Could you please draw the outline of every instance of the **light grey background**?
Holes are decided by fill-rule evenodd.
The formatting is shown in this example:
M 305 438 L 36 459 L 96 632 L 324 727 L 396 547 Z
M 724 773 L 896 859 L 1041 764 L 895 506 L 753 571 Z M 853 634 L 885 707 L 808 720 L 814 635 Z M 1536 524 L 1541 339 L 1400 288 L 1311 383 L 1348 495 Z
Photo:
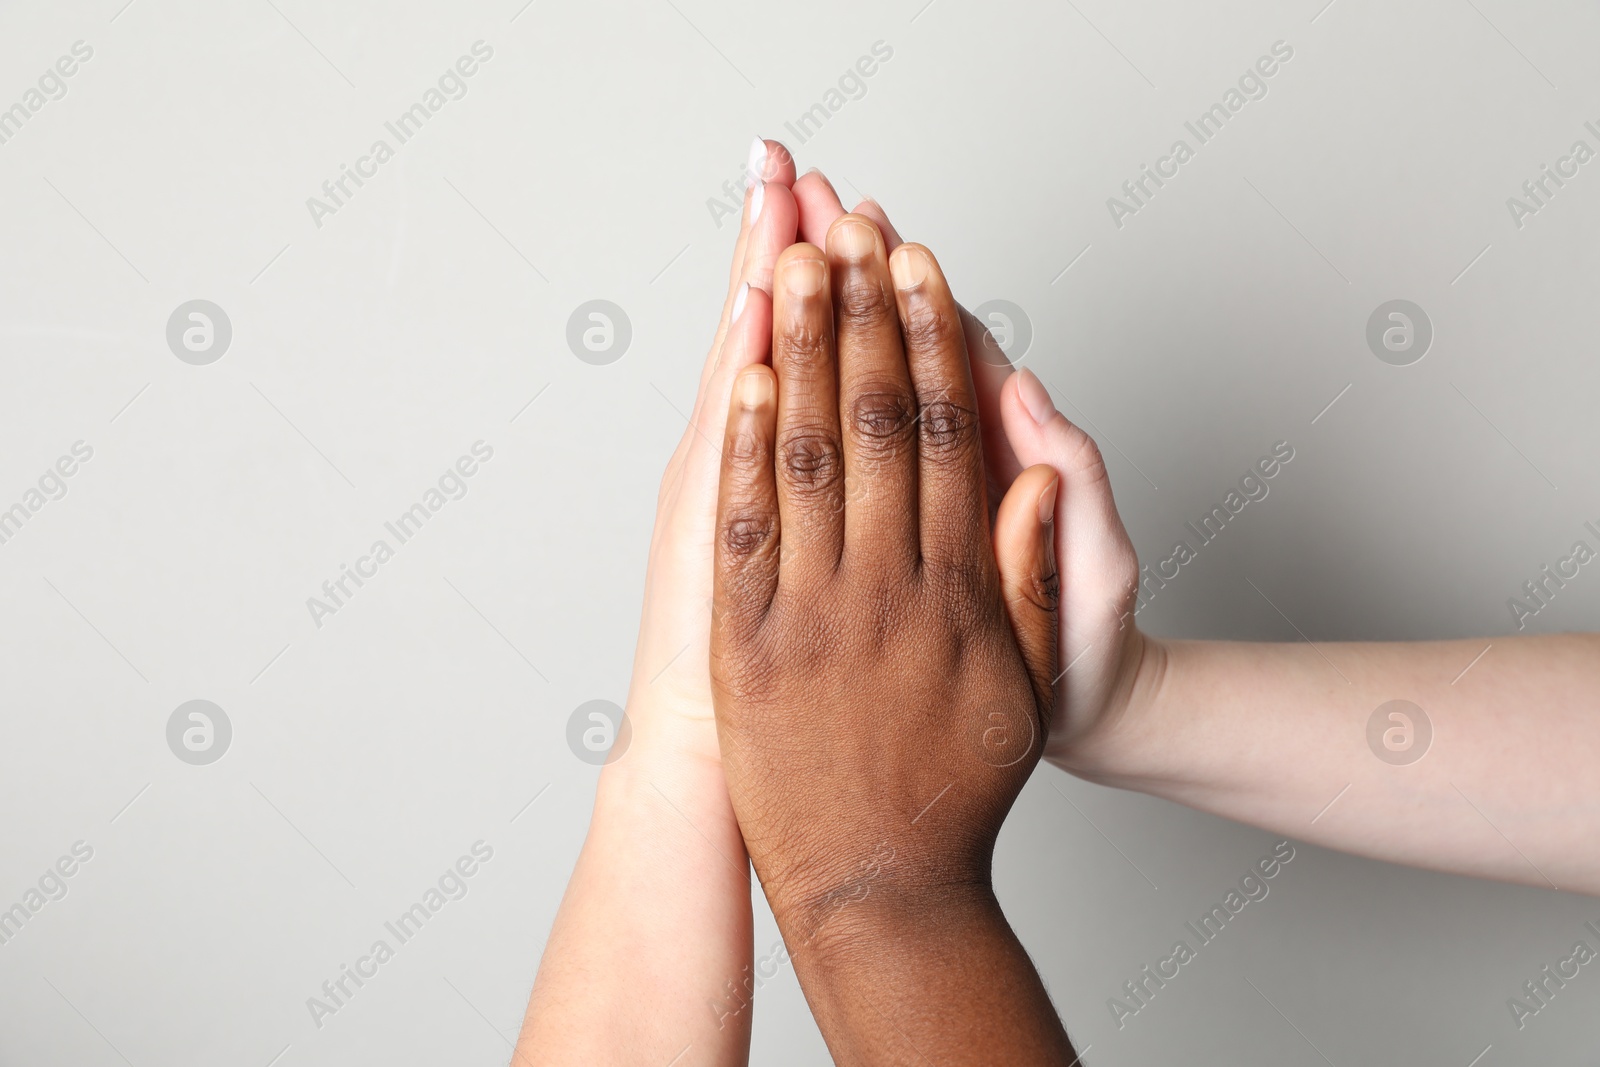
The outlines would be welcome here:
M 935 247 L 967 305 L 1005 298 L 1027 309 L 1036 335 L 1027 361 L 1105 445 L 1123 514 L 1144 559 L 1155 560 L 1279 439 L 1297 458 L 1140 619 L 1156 634 L 1289 640 L 1500 635 L 1515 629 L 1505 601 L 1600 519 L 1595 342 L 1600 160 L 1518 229 L 1505 202 L 1600 120 L 1594 4 L 1487 0 L 993 3 L 955 0 L 759 5 L 723 0 L 376 2 L 102 0 L 0 8 L 0 108 L 82 39 L 94 55 L 0 152 L 0 508 L 12 505 L 79 439 L 95 454 L 0 552 L 0 908 L 12 905 L 79 839 L 95 854 L 0 953 L 0 1064 L 502 1064 L 588 817 L 596 771 L 564 742 L 574 707 L 625 694 L 657 478 L 680 431 L 721 297 L 733 232 L 706 204 L 740 170 L 752 135 L 778 136 L 880 40 L 894 55 L 797 153 L 832 174 L 845 197 L 878 196 L 905 233 Z M 1600 978 L 1588 968 L 1519 1033 L 1506 1000 L 1600 919 L 1596 901 L 1403 870 L 1309 848 L 1160 996 L 1119 1032 L 1105 1003 L 1274 844 L 1271 835 L 1039 769 L 999 844 L 998 888 L 1089 1064 L 1591 1064 Z M 316 1029 L 305 1003 L 480 838 L 494 858 L 343 1010 Z M 480 38 L 494 58 L 335 215 L 315 226 L 305 203 Z M 495 453 L 448 506 L 319 630 L 305 604 L 480 439 Z M 1138 214 L 1116 227 L 1105 203 L 1281 39 L 1295 56 Z M 825 1049 L 788 970 L 761 991 L 752 1058 L 761 1065 L 826 1063 Z M 1380 363 L 1363 340 L 1372 309 L 1396 297 L 1421 304 L 1437 331 L 1430 353 L 1409 368 Z M 214 300 L 232 319 L 232 348 L 210 367 L 180 363 L 165 344 L 167 316 L 190 299 Z M 589 299 L 614 300 L 632 320 L 632 347 L 609 367 L 581 363 L 565 346 L 567 316 Z M 224 759 L 192 767 L 167 749 L 167 717 L 188 699 L 216 701 L 234 727 Z M 1586 569 L 1528 629 L 1600 627 L 1600 575 Z M 758 955 L 778 937 L 758 902 Z

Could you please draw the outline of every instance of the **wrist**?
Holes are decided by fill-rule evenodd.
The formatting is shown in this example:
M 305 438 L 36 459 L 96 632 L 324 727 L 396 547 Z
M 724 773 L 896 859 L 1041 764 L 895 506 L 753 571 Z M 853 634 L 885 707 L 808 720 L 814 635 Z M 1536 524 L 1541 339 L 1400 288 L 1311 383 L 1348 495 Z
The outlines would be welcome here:
M 716 764 L 720 777 L 720 747 L 717 737 L 715 715 L 708 696 L 704 701 L 673 695 L 669 690 L 647 688 L 641 693 L 636 688 L 628 696 L 625 713 L 628 724 L 628 748 L 608 766 L 631 760 L 656 765 L 679 763 Z
M 841 908 L 808 944 L 791 933 L 792 914 L 779 920 L 803 991 L 837 1063 L 1000 1063 L 1057 1064 L 1078 1062 L 1033 964 L 1006 920 L 987 878 L 929 882 L 885 881 L 861 899 Z
M 658 717 L 659 708 L 650 708 L 650 714 L 634 715 L 635 704 L 626 711 L 631 725 L 628 748 L 601 769 L 596 791 L 595 820 L 622 818 L 630 822 L 651 821 L 674 830 L 696 830 L 708 836 L 722 850 L 737 844 L 736 862 L 743 859 L 743 850 L 716 747 L 714 728 L 709 731 L 709 745 L 703 731 L 684 730 L 677 724 Z
M 885 840 L 827 879 L 763 878 L 763 888 L 791 952 L 836 959 L 862 952 L 873 954 L 925 923 L 976 914 L 995 903 L 987 862 L 961 860 L 959 848 L 942 849 L 930 863 Z
M 867 875 L 800 903 L 774 907 L 774 914 L 792 956 L 803 957 L 814 973 L 854 973 L 901 955 L 916 955 L 918 943 L 947 939 L 951 931 L 997 920 L 1004 923 L 994 891 L 986 880 L 916 883 L 883 875 L 875 879 Z
M 1171 686 L 1172 645 L 1133 629 L 1124 644 L 1109 698 L 1093 726 L 1080 735 L 1061 741 L 1052 738 L 1044 757 L 1058 767 L 1086 780 L 1125 786 L 1138 775 L 1137 768 L 1153 740 L 1147 727 L 1155 709 Z

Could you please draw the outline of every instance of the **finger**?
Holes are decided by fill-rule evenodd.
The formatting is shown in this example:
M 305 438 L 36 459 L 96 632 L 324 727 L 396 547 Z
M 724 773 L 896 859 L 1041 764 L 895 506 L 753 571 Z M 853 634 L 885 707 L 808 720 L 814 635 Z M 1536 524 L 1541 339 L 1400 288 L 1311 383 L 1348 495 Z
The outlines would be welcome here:
M 963 307 L 960 312 L 979 415 L 981 444 L 984 456 L 991 509 L 995 507 L 1023 468 L 1004 429 L 1001 399 L 1004 385 L 1014 374 L 1013 368 L 984 324 Z M 1001 359 L 995 362 L 985 356 L 999 352 Z
M 986 547 L 989 518 L 976 402 L 958 308 L 936 259 L 923 245 L 903 244 L 889 257 L 908 368 L 916 399 L 920 553 L 930 563 L 960 563 Z
M 794 159 L 782 142 L 766 140 L 758 137 L 751 143 L 746 162 L 744 209 L 739 242 L 736 246 L 734 258 L 730 267 L 729 288 L 730 295 L 743 280 L 744 241 L 755 213 L 751 210 L 753 190 L 763 183 L 792 187 L 795 179 Z
M 692 442 L 693 431 L 701 415 L 708 385 L 718 363 L 730 323 L 736 314 L 736 305 L 742 301 L 742 278 L 754 213 L 752 209 L 753 187 L 746 190 L 740 229 L 736 239 L 730 270 L 730 285 L 714 337 L 701 369 L 688 426 L 666 465 L 658 497 L 658 519 L 663 509 L 662 503 L 672 497 L 681 482 L 683 465 Z
M 796 169 L 794 159 L 788 148 L 782 142 L 757 137 L 751 147 L 748 162 L 750 180 L 792 187 L 796 179 Z
M 834 571 L 843 548 L 845 494 L 833 304 L 828 265 L 820 250 L 808 244 L 793 245 L 780 256 L 773 310 L 772 364 L 778 380 L 777 443 L 777 482 L 782 525 L 785 531 L 784 560 L 786 570 Z
M 1074 603 L 1088 606 L 1089 610 L 1067 618 L 1066 626 L 1093 633 L 1102 621 L 1089 612 L 1113 612 L 1126 590 L 1118 587 L 1123 575 L 1138 572 L 1133 548 L 1117 510 L 1102 454 L 1093 439 L 1056 410 L 1043 384 L 1026 368 L 1015 375 L 1002 394 L 1002 414 L 1006 433 L 1022 463 L 1051 465 L 1060 475 L 1061 485 L 1056 534 L 1057 559 L 1062 563 L 1061 582 Z
M 679 497 L 696 517 L 693 521 L 708 533 L 714 518 L 718 479 L 733 384 L 740 371 L 749 366 L 768 361 L 771 341 L 771 300 L 760 289 L 743 289 L 743 307 L 730 325 L 717 368 L 707 383 L 701 403 L 687 431 Z
M 991 479 L 991 489 L 997 485 L 1000 491 L 991 496 L 991 501 L 998 501 L 1022 467 L 1018 464 L 1001 428 L 999 399 L 1001 389 L 1014 370 L 1008 358 L 983 323 L 962 306 L 960 312 L 978 403 L 986 459 L 996 476 Z M 842 212 L 842 206 L 830 213 L 824 193 L 832 193 L 832 187 L 819 172 L 813 172 L 797 182 L 795 193 L 800 205 L 802 239 L 815 241 L 809 234 L 820 225 L 823 230 Z M 903 240 L 878 201 L 868 198 L 859 204 L 854 211 L 874 220 L 884 237 L 887 251 L 892 253 Z M 801 185 L 809 178 L 816 182 L 802 191 Z
M 760 183 L 752 182 L 746 187 L 743 197 L 740 227 L 730 263 L 729 287 L 718 332 L 719 339 L 728 322 L 733 297 L 742 281 L 743 267 L 752 222 L 761 204 L 755 197 L 755 192 Z
M 730 267 L 729 288 L 717 336 L 719 344 L 730 318 L 733 299 L 739 286 L 748 280 L 746 269 L 748 245 L 756 223 L 762 215 L 765 197 L 763 186 L 780 186 L 787 189 L 793 186 L 795 179 L 794 160 L 787 147 L 780 142 L 755 138 L 748 153 L 741 224 Z
M 868 198 L 861 201 L 854 209 L 853 213 L 863 215 L 873 220 L 883 236 L 887 251 L 891 254 L 904 241 L 898 231 L 890 221 L 884 209 L 876 200 Z
M 795 181 L 793 191 L 800 210 L 800 239 L 820 247 L 825 244 L 827 232 L 834 222 L 846 212 L 832 184 L 820 171 L 813 169 Z
M 773 468 L 776 415 L 776 382 L 772 370 L 761 363 L 742 369 L 735 381 L 727 422 L 718 499 L 715 558 L 715 605 L 719 624 L 736 634 L 756 628 L 765 616 L 777 587 L 781 531 Z
M 1058 632 L 1059 577 L 1056 569 L 1055 521 L 1061 477 L 1050 465 L 1040 464 L 1024 470 L 1000 504 L 995 532 L 995 548 L 1003 597 L 1011 625 L 1034 686 L 1039 709 L 1050 709 L 1058 659 Z
M 989 494 L 990 507 L 994 508 L 1022 468 L 1003 430 L 1000 406 L 1001 389 L 1013 373 L 1013 367 L 985 325 L 963 307 L 960 311 L 976 394 Z M 795 194 L 800 206 L 802 239 L 814 242 L 843 211 L 832 186 L 821 173 L 813 171 L 796 182 Z M 857 207 L 856 211 L 874 220 L 883 234 L 887 249 L 892 251 L 902 239 L 880 204 L 870 198 Z
M 743 255 L 738 264 L 742 278 L 741 287 L 748 286 L 771 293 L 771 267 L 780 251 L 794 242 L 797 223 L 797 213 L 790 190 L 783 183 L 754 183 L 747 196 L 745 223 L 741 229 L 741 240 L 736 255 Z M 720 427 L 724 412 L 719 408 L 711 415 L 709 427 L 703 420 L 706 386 L 720 359 L 726 340 L 728 325 L 736 315 L 745 290 L 737 288 L 729 303 L 711 355 L 703 369 L 690 421 L 710 435 L 712 426 Z
M 1013 367 L 985 325 L 962 306 L 960 312 L 975 391 L 991 509 L 995 507 L 1022 468 L 1004 434 L 1000 412 L 1000 396 L 1002 388 L 1013 372 Z M 880 203 L 870 198 L 861 202 L 854 211 L 873 219 L 884 236 L 886 247 L 891 254 L 903 240 Z
M 754 222 L 758 217 L 761 205 L 757 192 L 758 185 L 753 183 L 746 189 L 740 230 L 736 242 L 730 269 L 730 287 L 710 350 L 702 368 L 690 425 L 695 423 L 701 411 L 707 385 L 716 367 L 743 284 L 743 275 Z
M 757 202 L 757 213 L 751 225 L 751 235 L 746 245 L 742 276 L 745 283 L 771 294 L 773 271 L 780 253 L 795 242 L 798 228 L 798 210 L 791 189 L 778 183 L 763 183 L 756 186 L 752 195 Z
M 882 566 L 893 560 L 915 564 L 921 552 L 918 540 L 916 402 L 902 345 L 899 314 L 881 236 L 875 224 L 861 216 L 847 215 L 834 222 L 827 235 L 827 256 L 831 277 L 839 371 L 839 405 L 845 473 L 851 492 L 845 506 L 845 554 Z

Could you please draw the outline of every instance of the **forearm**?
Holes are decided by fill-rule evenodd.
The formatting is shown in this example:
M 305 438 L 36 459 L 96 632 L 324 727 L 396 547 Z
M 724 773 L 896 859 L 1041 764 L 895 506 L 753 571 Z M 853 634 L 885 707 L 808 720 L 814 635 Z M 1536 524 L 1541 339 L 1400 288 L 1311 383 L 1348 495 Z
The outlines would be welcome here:
M 1074 770 L 1101 782 L 1146 792 L 1309 842 L 1393 862 L 1540 886 L 1600 894 L 1600 855 L 1591 844 L 1600 836 L 1600 637 L 1591 634 L 1496 639 L 1478 662 L 1489 640 L 1370 644 L 1266 644 L 1153 641 L 1129 708 Z M 1382 715 L 1369 743 L 1369 722 L 1381 705 L 1403 699 L 1421 708 L 1431 726 L 1431 743 L 1416 724 Z
M 516 1064 L 581 1065 L 656 1063 L 685 1067 L 746 1064 L 752 1015 L 743 989 L 751 959 L 751 908 L 746 856 L 718 766 L 703 767 L 704 756 L 659 756 L 642 750 L 637 735 L 632 750 L 602 773 L 590 830 L 548 940 L 517 1048 Z
M 873 885 L 863 899 L 807 912 L 807 919 L 779 917 L 800 983 L 836 1063 L 844 1067 L 860 1065 L 992 1064 L 1068 1066 L 1077 1059 L 1033 966 L 987 886 L 909 897 Z

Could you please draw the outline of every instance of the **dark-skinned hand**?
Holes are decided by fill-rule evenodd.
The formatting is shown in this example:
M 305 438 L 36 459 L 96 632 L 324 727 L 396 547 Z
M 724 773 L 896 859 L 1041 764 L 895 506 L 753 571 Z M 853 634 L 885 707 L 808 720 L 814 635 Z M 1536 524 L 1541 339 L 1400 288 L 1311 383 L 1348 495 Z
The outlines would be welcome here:
M 1068 1063 L 1072 1052 L 1033 970 L 994 901 L 989 871 L 996 836 L 1048 736 L 1057 663 L 1054 519 L 1058 474 L 1043 464 L 1020 473 L 1003 499 L 991 534 L 978 415 L 959 310 L 931 252 L 909 243 L 888 257 L 877 225 L 849 214 L 829 228 L 825 250 L 797 243 L 780 256 L 774 283 L 772 366 L 748 367 L 736 381 L 724 447 L 717 527 L 712 679 L 724 771 L 742 835 L 830 1049 L 839 1063 Z

